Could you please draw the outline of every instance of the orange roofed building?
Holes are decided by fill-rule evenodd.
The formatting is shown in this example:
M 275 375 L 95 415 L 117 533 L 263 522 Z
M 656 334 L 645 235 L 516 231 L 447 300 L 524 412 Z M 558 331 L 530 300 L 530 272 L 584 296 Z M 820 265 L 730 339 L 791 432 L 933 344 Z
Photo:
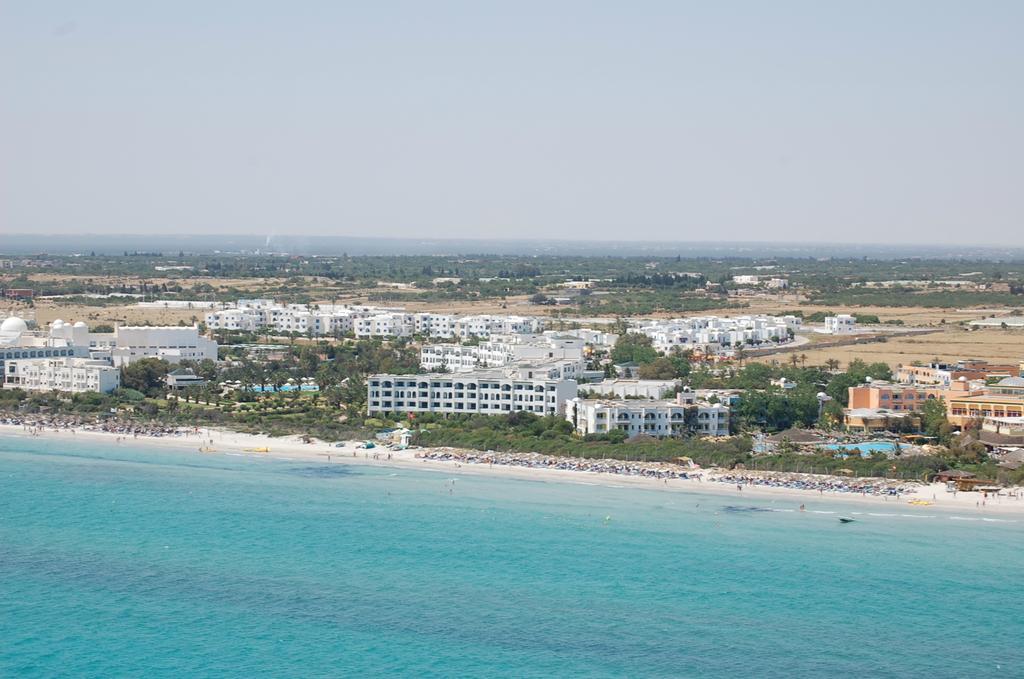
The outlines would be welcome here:
M 951 424 L 962 428 L 973 421 L 981 421 L 987 418 L 1015 418 L 1024 417 L 1024 396 L 990 393 L 985 393 L 978 395 L 964 395 L 947 398 L 947 416 Z
M 878 380 L 866 384 L 849 388 L 849 409 L 883 409 L 896 412 L 919 411 L 928 399 L 944 399 L 948 402 L 952 396 L 970 396 L 983 394 L 984 390 L 965 381 L 954 381 L 949 387 L 907 385 Z

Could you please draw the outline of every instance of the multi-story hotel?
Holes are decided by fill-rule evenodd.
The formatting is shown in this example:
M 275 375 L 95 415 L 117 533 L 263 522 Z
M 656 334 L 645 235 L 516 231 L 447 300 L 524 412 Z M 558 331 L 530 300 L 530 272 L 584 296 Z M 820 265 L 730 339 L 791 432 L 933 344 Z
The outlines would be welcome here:
M 666 392 L 674 393 L 681 382 L 677 379 L 667 380 L 612 379 L 607 379 L 598 382 L 588 383 L 582 387 L 589 395 L 610 398 L 624 399 L 628 398 L 645 399 L 660 399 L 666 396 Z
M 547 370 L 522 366 L 512 369 L 483 370 L 449 375 L 443 374 L 397 375 L 383 374 L 373 375 L 367 379 L 368 402 L 368 414 L 401 413 L 470 413 L 496 415 L 519 411 L 531 412 L 539 415 L 553 415 L 561 412 L 566 401 L 576 397 L 577 385 L 576 381 L 549 377 Z
M 1000 394 L 983 394 L 970 396 L 950 397 L 947 401 L 947 416 L 951 425 L 963 427 L 975 421 L 979 422 L 987 418 L 1019 418 L 1024 417 L 1024 396 Z
M 634 324 L 630 331 L 644 334 L 651 338 L 653 347 L 666 353 L 676 348 L 734 347 L 737 343 L 758 345 L 768 342 L 781 342 L 789 339 L 792 333 L 800 328 L 802 322 L 799 317 L 789 315 L 780 317 L 770 316 L 755 316 L 721 317 L 714 316 L 642 321 Z
M 444 344 L 424 345 L 421 349 L 421 367 L 426 370 L 456 372 L 481 368 L 500 367 L 526 362 L 536 365 L 551 363 L 561 365 L 558 376 L 568 379 L 579 379 L 586 367 L 584 356 L 585 341 L 577 337 L 550 335 L 512 335 L 497 335 L 476 345 L 464 345 Z
M 875 380 L 866 384 L 848 388 L 848 408 L 853 409 L 885 409 L 893 411 L 914 411 L 919 410 L 927 399 L 941 398 L 945 394 L 945 389 L 936 387 L 932 388 L 898 384 L 880 380 Z
M 78 357 L 82 358 L 90 356 L 86 346 L 77 346 L 62 338 L 54 338 L 45 333 L 29 331 L 27 322 L 19 317 L 11 316 L 0 322 L 0 372 L 8 360 L 25 359 Z
M 680 393 L 676 400 L 630 400 L 574 399 L 566 404 L 565 416 L 579 434 L 601 434 L 616 430 L 622 430 L 630 437 L 643 434 L 660 438 L 693 434 L 712 436 L 727 436 L 729 432 L 729 408 L 723 405 L 695 401 L 692 394 Z
M 125 365 L 142 358 L 157 358 L 173 363 L 178 363 L 183 360 L 197 361 L 218 359 L 218 346 L 216 342 L 200 335 L 197 326 L 119 326 L 111 333 L 92 333 L 82 321 L 73 324 L 57 319 L 50 326 L 50 338 L 62 340 L 74 346 L 87 348 L 90 357 L 108 359 L 115 366 Z
M 545 321 L 541 318 L 500 315 L 481 315 L 458 317 L 450 314 L 410 313 L 399 310 L 368 306 L 340 305 L 323 305 L 312 307 L 302 304 L 283 305 L 269 299 L 241 299 L 233 306 L 207 313 L 204 320 L 211 330 L 236 330 L 253 332 L 268 328 L 283 333 L 297 333 L 316 336 L 352 334 L 357 337 L 403 337 L 415 335 L 446 339 L 457 338 L 487 338 L 493 335 L 517 333 L 536 333 L 543 329 Z
M 21 389 L 33 391 L 61 391 L 74 393 L 91 392 L 109 393 L 120 386 L 120 371 L 106 361 L 81 358 L 65 357 L 63 358 L 21 359 L 10 360 L 5 363 L 3 387 L 7 389 Z

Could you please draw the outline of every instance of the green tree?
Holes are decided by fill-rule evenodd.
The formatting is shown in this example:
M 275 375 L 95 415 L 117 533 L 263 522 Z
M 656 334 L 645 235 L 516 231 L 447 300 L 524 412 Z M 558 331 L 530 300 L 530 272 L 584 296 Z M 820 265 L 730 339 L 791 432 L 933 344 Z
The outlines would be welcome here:
M 121 383 L 123 387 L 136 390 L 150 396 L 158 396 L 163 391 L 164 379 L 171 368 L 170 364 L 163 360 L 154 358 L 145 358 L 131 362 L 121 370 Z
M 626 332 L 619 337 L 611 353 L 611 357 L 614 363 L 621 363 L 634 362 L 640 364 L 652 363 L 658 357 L 658 353 L 654 348 L 651 340 L 648 336 L 638 333 Z
M 922 428 L 927 435 L 937 438 L 942 445 L 948 445 L 952 432 L 952 427 L 948 421 L 946 407 L 944 399 L 927 399 L 921 409 L 922 421 Z
M 657 358 L 652 362 L 640 365 L 638 372 L 640 379 L 664 380 L 673 379 L 678 377 L 678 370 L 672 359 L 662 356 Z

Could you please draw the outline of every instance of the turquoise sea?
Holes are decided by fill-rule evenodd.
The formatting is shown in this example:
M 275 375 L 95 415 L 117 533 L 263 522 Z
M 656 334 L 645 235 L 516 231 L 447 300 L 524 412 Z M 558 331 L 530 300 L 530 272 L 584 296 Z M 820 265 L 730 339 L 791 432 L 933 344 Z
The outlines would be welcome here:
M 831 512 L 848 513 L 851 507 L 814 499 L 801 514 L 788 501 L 760 502 L 713 495 L 488 478 L 480 475 L 210 455 L 136 446 L 0 437 L 0 677 L 240 677 L 441 676 L 820 677 L 825 676 L 1024 677 L 1024 523 L 980 520 L 916 508 L 866 509 L 857 523 L 842 526 Z

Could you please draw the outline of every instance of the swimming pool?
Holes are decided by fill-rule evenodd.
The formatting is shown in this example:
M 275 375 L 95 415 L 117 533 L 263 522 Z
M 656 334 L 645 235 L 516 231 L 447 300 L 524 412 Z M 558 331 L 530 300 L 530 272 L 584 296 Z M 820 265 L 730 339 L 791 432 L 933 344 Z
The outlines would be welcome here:
M 874 452 L 889 453 L 896 451 L 898 448 L 896 443 L 891 441 L 872 441 L 868 442 L 840 444 L 828 444 L 821 447 L 827 450 L 852 452 L 855 449 L 859 450 L 864 457 L 868 456 Z

